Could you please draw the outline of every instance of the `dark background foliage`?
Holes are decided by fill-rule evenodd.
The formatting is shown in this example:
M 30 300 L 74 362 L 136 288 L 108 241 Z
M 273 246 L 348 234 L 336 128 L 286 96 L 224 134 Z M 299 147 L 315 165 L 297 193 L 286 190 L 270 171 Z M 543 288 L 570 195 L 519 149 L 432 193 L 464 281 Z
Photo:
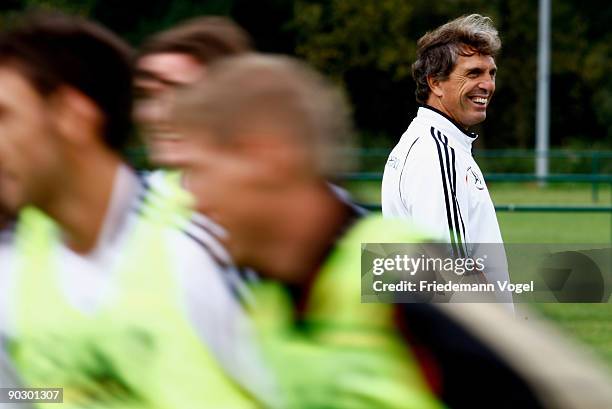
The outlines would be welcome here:
M 535 105 L 537 61 L 538 0 L 295 0 L 212 0 L 200 1 L 176 0 L 1 0 L 0 6 L 1 23 L 7 24 L 17 15 L 31 7 L 56 8 L 84 15 L 101 22 L 121 35 L 136 46 L 148 35 L 190 17 L 206 14 L 230 15 L 251 33 L 260 51 L 293 54 L 303 58 L 344 86 L 353 105 L 355 121 L 364 146 L 388 147 L 397 140 L 416 111 L 413 82 L 410 75 L 410 66 L 414 60 L 416 40 L 427 31 L 462 14 L 479 13 L 492 17 L 500 32 L 504 47 L 497 61 L 499 69 L 496 95 L 491 106 L 487 121 L 476 129 L 482 136 L 478 141 L 478 148 L 533 148 L 535 132 Z M 555 147 L 594 149 L 609 149 L 612 138 L 612 29 L 612 3 L 594 1 L 552 0 L 551 127 L 551 145 Z

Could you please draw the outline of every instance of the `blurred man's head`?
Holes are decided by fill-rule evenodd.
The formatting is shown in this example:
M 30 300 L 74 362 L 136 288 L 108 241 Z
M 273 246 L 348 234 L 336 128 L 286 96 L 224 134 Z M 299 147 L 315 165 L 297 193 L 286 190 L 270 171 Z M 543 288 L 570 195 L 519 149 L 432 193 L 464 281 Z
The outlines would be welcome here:
M 251 41 L 247 33 L 229 19 L 222 17 L 201 17 L 183 23 L 169 30 L 159 33 L 144 43 L 137 59 L 135 85 L 138 97 L 136 107 L 135 116 L 140 125 L 151 156 L 151 161 L 156 165 L 172 167 L 180 166 L 181 156 L 181 141 L 179 136 L 169 125 L 168 120 L 170 100 L 175 89 L 194 83 L 204 75 L 207 66 L 220 58 L 244 53 L 251 50 Z
M 0 141 L 0 171 L 4 205 L 14 211 L 26 204 L 43 205 L 53 197 L 69 169 L 68 163 L 78 155 L 86 156 L 95 149 L 114 155 L 122 148 L 129 135 L 131 120 L 131 76 L 129 48 L 113 34 L 97 25 L 79 18 L 60 15 L 39 14 L 25 19 L 19 26 L 0 34 Z
M 495 76 L 497 69 L 494 58 L 501 47 L 501 42 L 490 18 L 472 14 L 454 20 L 424 35 L 417 43 L 417 59 L 413 65 L 413 77 L 417 83 L 416 94 L 417 102 L 431 106 L 446 114 L 466 129 L 485 120 L 487 107 L 495 90 Z
M 298 61 L 287 57 L 253 55 L 225 59 L 209 68 L 206 80 L 177 94 L 174 118 L 189 147 L 190 156 L 186 170 L 187 187 L 198 197 L 200 208 L 229 230 L 231 241 L 228 246 L 238 262 L 255 266 L 257 254 L 251 254 L 258 245 L 291 228 L 299 229 L 300 224 L 310 213 L 319 211 L 325 196 L 329 191 L 325 185 L 325 179 L 346 168 L 338 153 L 351 146 L 351 134 L 347 105 L 339 91 L 318 74 Z M 307 239 L 297 230 L 292 233 L 292 240 Z M 301 243 L 305 250 L 314 243 Z M 289 214 L 291 220 L 283 220 L 284 214 Z

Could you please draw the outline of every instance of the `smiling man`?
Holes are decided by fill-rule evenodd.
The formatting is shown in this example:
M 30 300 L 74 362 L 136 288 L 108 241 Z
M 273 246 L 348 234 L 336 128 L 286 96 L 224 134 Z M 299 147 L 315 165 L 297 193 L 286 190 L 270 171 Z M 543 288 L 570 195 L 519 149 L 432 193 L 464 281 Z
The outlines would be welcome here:
M 192 84 L 204 76 L 208 65 L 221 58 L 248 52 L 252 50 L 252 41 L 248 33 L 228 18 L 217 16 L 206 16 L 192 19 L 154 35 L 145 41 L 135 62 L 135 88 L 137 96 L 135 107 L 135 118 L 139 125 L 149 151 L 151 163 L 155 166 L 169 168 L 180 168 L 185 154 L 182 137 L 168 124 L 169 107 L 175 90 Z
M 502 45 L 497 32 L 489 18 L 474 14 L 456 19 L 424 35 L 418 42 L 417 59 L 413 66 L 413 76 L 416 82 L 416 100 L 421 105 L 416 116 L 390 155 L 385 168 L 382 186 L 382 206 L 384 215 L 407 218 L 426 228 L 441 240 L 451 243 L 455 254 L 463 257 L 473 255 L 475 243 L 501 243 L 502 239 L 493 204 L 480 169 L 472 157 L 472 145 L 477 136 L 468 129 L 485 120 L 487 108 L 495 91 L 495 77 L 497 69 L 494 57 Z M 504 278 L 504 272 L 498 278 Z

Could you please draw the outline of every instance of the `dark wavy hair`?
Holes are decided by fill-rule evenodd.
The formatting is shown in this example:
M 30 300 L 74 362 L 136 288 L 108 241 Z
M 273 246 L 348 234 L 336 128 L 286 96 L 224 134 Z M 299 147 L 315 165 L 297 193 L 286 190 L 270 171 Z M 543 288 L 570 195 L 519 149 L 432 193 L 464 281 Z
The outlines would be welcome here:
M 113 33 L 97 24 L 75 16 L 70 16 L 55 12 L 34 12 L 23 17 L 10 30 L 0 33 L 0 65 L 14 68 L 20 72 L 43 97 L 52 95 L 55 90 L 64 85 L 72 87 L 91 99 L 100 110 L 104 119 L 102 132 L 103 140 L 108 147 L 116 151 L 120 151 L 128 139 L 131 129 L 132 94 L 131 49 L 127 44 Z
M 496 56 L 501 47 L 501 41 L 491 19 L 477 14 L 472 14 L 455 19 L 422 36 L 417 43 L 417 58 L 412 67 L 412 74 L 416 84 L 416 90 L 415 94 L 417 102 L 425 105 L 430 93 L 430 89 L 426 78 L 430 76 L 442 81 L 447 79 L 454 68 L 459 55 L 466 56 L 477 54 Z

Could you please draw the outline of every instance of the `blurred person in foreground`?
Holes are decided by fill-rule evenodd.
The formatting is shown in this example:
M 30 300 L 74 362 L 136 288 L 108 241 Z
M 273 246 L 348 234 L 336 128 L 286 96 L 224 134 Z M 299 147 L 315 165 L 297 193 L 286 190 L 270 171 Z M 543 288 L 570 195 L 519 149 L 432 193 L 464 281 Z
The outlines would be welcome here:
M 419 241 L 419 236 L 375 215 L 362 217 L 330 189 L 326 181 L 345 167 L 338 155 L 351 144 L 347 105 L 338 92 L 316 73 L 295 60 L 285 57 L 253 55 L 222 60 L 208 69 L 206 80 L 178 94 L 174 117 L 177 129 L 183 134 L 191 157 L 184 168 L 188 186 L 200 200 L 199 207 L 229 231 L 227 246 L 238 265 L 251 267 L 265 277 L 280 280 L 281 286 L 265 280 L 252 285 L 255 301 L 251 306 L 251 313 L 257 323 L 268 361 L 277 374 L 289 408 L 441 408 L 429 391 L 418 366 L 394 321 L 392 305 L 360 304 L 359 254 L 361 241 Z
M 172 127 L 169 119 L 171 103 L 177 90 L 191 85 L 199 80 L 205 79 L 207 66 L 221 58 L 250 52 L 252 41 L 248 33 L 230 19 L 219 16 L 205 16 L 191 19 L 152 36 L 144 41 L 134 61 L 134 84 L 135 96 L 134 117 L 146 146 L 151 164 L 160 169 L 146 174 L 147 183 L 167 200 L 173 200 L 179 208 L 191 209 L 196 205 L 192 194 L 185 189 L 184 182 L 180 171 L 186 152 L 182 136 Z M 225 233 L 221 227 L 212 223 L 208 217 L 200 212 L 192 212 L 185 210 L 191 213 L 190 231 L 197 235 L 199 230 L 205 230 L 216 238 L 221 240 Z M 229 277 L 236 287 L 242 287 L 240 275 Z M 222 249 L 217 241 L 216 246 Z
M 230 258 L 222 243 L 228 233 L 197 208 L 197 202 L 186 186 L 181 170 L 188 152 L 182 136 L 171 124 L 170 116 L 172 103 L 176 92 L 206 78 L 207 66 L 223 58 L 252 52 L 252 40 L 248 33 L 232 20 L 222 16 L 202 16 L 187 20 L 145 39 L 134 60 L 134 88 L 135 96 L 133 116 L 141 136 L 146 145 L 149 162 L 157 169 L 143 174 L 147 184 L 160 195 L 177 206 L 177 211 L 189 214 L 190 222 L 184 229 L 193 236 L 207 236 L 217 252 L 229 263 Z M 225 277 L 236 294 L 241 293 L 243 300 L 249 300 L 243 278 L 248 272 L 235 270 L 226 272 Z
M 383 214 L 388 217 L 405 218 L 426 229 L 442 241 L 451 243 L 453 254 L 461 258 L 482 256 L 479 247 L 480 243 L 501 243 L 486 249 L 488 259 L 484 278 L 489 282 L 509 280 L 502 238 L 495 212 L 483 175 L 472 155 L 472 145 L 478 136 L 468 129 L 485 120 L 487 108 L 494 94 L 497 69 L 495 57 L 502 46 L 497 31 L 488 17 L 473 14 L 455 19 L 425 34 L 417 43 L 417 58 L 413 66 L 413 76 L 416 83 L 416 100 L 420 105 L 417 115 L 390 154 L 384 170 L 381 193 Z M 511 294 L 498 292 L 499 299 L 511 303 Z
M 219 240 L 223 240 L 225 233 L 222 227 L 211 222 L 206 212 L 199 208 L 180 171 L 189 155 L 189 146 L 185 144 L 182 134 L 171 124 L 170 111 L 176 92 L 200 81 L 206 81 L 207 67 L 220 59 L 252 52 L 253 41 L 247 32 L 229 18 L 217 16 L 204 16 L 188 20 L 155 35 L 144 41 L 135 60 L 135 73 L 134 86 L 136 94 L 134 116 L 148 148 L 150 162 L 155 166 L 163 168 L 147 175 L 147 180 L 155 190 L 183 207 L 196 207 L 197 212 L 192 213 L 192 228 L 204 227 L 215 234 Z M 347 193 L 335 186 L 330 186 L 333 191 L 346 201 L 350 201 Z M 230 277 L 237 287 L 242 287 L 242 277 Z
M 264 276 L 251 285 L 255 300 L 248 309 L 259 331 L 259 337 L 269 363 L 278 378 L 287 408 L 433 408 L 442 406 L 431 393 L 431 389 L 450 407 L 606 408 L 611 401 L 608 379 L 595 365 L 551 334 L 549 328 L 527 326 L 488 304 L 475 304 L 459 310 L 424 304 L 392 305 L 360 302 L 361 243 L 421 242 L 425 238 L 403 220 L 384 219 L 375 214 L 361 216 L 329 190 L 325 181 L 346 167 L 337 154 L 350 146 L 351 136 L 346 106 L 337 91 L 311 69 L 288 57 L 252 55 L 230 58 L 209 67 L 206 80 L 178 93 L 173 118 L 191 153 L 185 168 L 186 180 L 201 202 L 200 206 L 229 231 L 227 246 L 238 265 L 253 267 Z
M 202 233 L 196 237 L 179 229 L 186 224 L 185 215 L 153 193 L 122 160 L 119 152 L 127 139 L 131 124 L 132 84 L 129 49 L 119 38 L 96 24 L 72 16 L 41 14 L 28 17 L 19 26 L 0 34 L 0 172 L 13 181 L 10 209 L 20 210 L 15 249 L 0 266 L 0 329 L 3 344 L 26 387 L 64 387 L 64 401 L 69 407 L 166 408 L 206 407 L 255 408 L 253 393 L 266 394 L 267 378 L 252 347 L 248 322 L 223 274 L 232 266 L 215 247 L 215 239 Z
M 135 107 L 135 117 L 147 146 L 150 160 L 153 166 L 167 168 L 180 168 L 183 152 L 181 136 L 171 126 L 168 119 L 170 103 L 175 90 L 189 85 L 206 76 L 206 66 L 221 58 L 252 51 L 252 40 L 246 31 L 226 17 L 214 16 L 206 16 L 188 20 L 146 39 L 138 52 L 135 62 L 135 74 L 134 85 L 136 94 Z

